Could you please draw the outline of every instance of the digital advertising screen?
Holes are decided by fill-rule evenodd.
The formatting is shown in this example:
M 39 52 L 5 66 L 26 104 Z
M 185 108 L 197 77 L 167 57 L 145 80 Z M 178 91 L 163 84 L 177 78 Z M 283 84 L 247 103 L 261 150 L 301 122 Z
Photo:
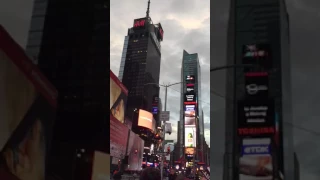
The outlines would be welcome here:
M 188 92 L 194 92 L 194 87 L 187 87 L 186 90 Z
M 152 107 L 152 114 L 158 114 L 158 107 Z
M 58 93 L 54 87 L 44 76 L 28 57 L 23 50 L 10 36 L 2 26 L 0 26 L 0 100 L 0 112 L 1 116 L 0 127 L 0 156 L 2 157 L 0 161 L 0 179 L 11 180 L 41 180 L 45 179 L 47 159 L 48 152 L 52 135 L 52 129 L 55 119 Z
M 271 153 L 271 139 L 269 138 L 265 138 L 257 139 L 259 138 L 255 139 L 243 139 L 242 142 L 241 151 L 241 155 L 239 161 L 239 179 L 242 180 L 273 180 L 273 165 L 272 161 L 273 161 Z
M 91 180 L 107 180 L 111 179 L 110 172 L 110 155 L 99 151 L 95 151 L 94 153 L 94 157 L 92 171 L 92 176 Z
M 196 94 L 191 92 L 187 93 L 185 93 L 184 98 L 184 104 L 196 104 Z
M 272 58 L 271 49 L 269 44 L 252 44 L 248 45 L 244 45 L 243 48 L 243 60 L 242 58 L 243 64 L 253 64 L 257 65 L 263 69 L 266 70 L 268 70 L 272 68 Z
M 196 111 L 194 110 L 187 110 L 189 111 L 185 111 L 184 114 L 185 122 L 185 126 L 196 126 Z
M 190 75 L 186 76 L 186 77 L 185 81 L 186 79 L 186 84 L 195 84 L 196 80 L 194 75 Z
M 110 112 L 116 119 L 122 123 L 124 123 L 125 115 L 125 110 L 127 101 L 128 91 L 126 88 L 115 75 L 110 69 Z
M 136 29 L 140 28 L 144 28 L 146 23 L 146 18 L 141 18 L 139 19 L 135 19 L 133 25 L 134 28 Z
M 185 147 L 185 154 L 190 155 L 194 155 L 195 153 L 195 148 L 191 147 L 187 147 L 186 149 Z
M 139 112 L 138 122 L 138 126 L 144 127 L 149 129 L 152 130 L 153 130 L 153 125 L 154 127 L 153 122 L 154 124 L 153 119 L 153 114 L 147 111 L 140 109 Z
M 245 77 L 245 86 L 246 98 L 268 98 L 269 82 L 268 76 L 262 76 L 258 77 L 250 76 L 249 77 Z
M 194 127 L 185 127 L 185 146 L 186 148 L 190 147 L 193 148 L 191 147 L 196 147 L 196 128 Z
M 261 99 L 254 99 L 252 100 L 244 100 L 238 101 L 238 127 L 242 128 L 259 127 L 264 127 L 275 126 L 275 120 L 274 116 L 275 112 L 274 101 L 273 99 L 259 100 Z
M 126 150 L 127 140 L 128 142 L 128 136 L 129 130 L 127 126 L 116 119 L 110 114 L 110 156 L 117 158 L 124 158 Z M 122 135 L 120 137 L 119 135 L 120 131 Z

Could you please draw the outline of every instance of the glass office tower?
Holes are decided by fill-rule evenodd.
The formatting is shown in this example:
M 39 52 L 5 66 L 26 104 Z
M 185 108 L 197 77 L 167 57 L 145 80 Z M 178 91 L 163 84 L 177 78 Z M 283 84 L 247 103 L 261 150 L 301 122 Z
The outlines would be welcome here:
M 187 51 L 183 50 L 182 66 L 181 73 L 181 82 L 183 82 L 181 89 L 182 95 L 181 93 L 180 121 L 178 129 L 180 135 L 178 137 L 178 143 L 180 147 L 186 147 L 186 134 L 186 124 L 185 120 L 187 109 L 186 101 L 189 101 L 187 96 L 194 94 L 196 95 L 194 99 L 196 103 L 195 113 L 196 119 L 195 135 L 196 139 L 195 138 L 196 143 L 194 146 L 198 149 L 203 148 L 204 127 L 202 107 L 201 96 L 201 72 L 199 58 L 197 53 L 189 54 Z M 180 150 L 180 155 L 185 155 L 184 150 L 186 149 L 182 148 Z M 193 105 L 189 103 L 189 107 Z M 200 160 L 202 158 L 196 157 Z
M 121 62 L 120 72 L 123 67 L 122 82 L 127 88 L 129 92 L 128 99 L 126 117 L 131 120 L 132 118 L 132 130 L 138 133 L 137 121 L 138 119 L 132 116 L 134 109 L 143 109 L 152 113 L 153 107 L 153 103 L 154 97 L 159 97 L 159 85 L 161 57 L 161 42 L 163 39 L 163 30 L 160 23 L 154 25 L 149 15 L 149 8 L 147 11 L 147 16 L 143 18 L 135 19 L 133 23 L 133 27 L 129 28 L 126 40 L 127 44 L 126 53 L 123 52 L 123 57 L 122 62 L 125 58 L 125 63 Z
M 268 169 L 272 178 L 289 179 L 294 179 L 294 160 L 293 137 L 292 127 L 282 122 L 292 122 L 291 87 L 289 48 L 289 19 L 284 0 L 263 0 L 259 1 L 251 0 L 232 0 L 230 6 L 230 12 L 228 32 L 227 59 L 227 65 L 242 64 L 248 64 L 253 66 L 246 68 L 227 69 L 226 96 L 232 100 L 226 101 L 225 145 L 224 164 L 224 180 L 243 180 L 249 176 L 255 176 L 243 173 L 241 167 L 246 166 L 247 159 L 253 156 L 262 156 L 261 152 L 253 152 L 249 147 L 253 145 L 259 147 L 269 147 L 264 153 L 263 158 L 271 160 Z

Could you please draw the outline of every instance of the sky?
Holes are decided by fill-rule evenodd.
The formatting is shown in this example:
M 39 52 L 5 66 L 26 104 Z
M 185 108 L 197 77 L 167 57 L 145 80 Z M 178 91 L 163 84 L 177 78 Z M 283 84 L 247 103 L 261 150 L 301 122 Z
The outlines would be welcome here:
M 210 118 L 210 84 L 209 80 L 210 56 L 210 1 L 188 0 L 177 0 L 171 1 L 151 0 L 150 9 L 150 16 L 155 24 L 160 22 L 164 31 L 164 39 L 161 45 L 161 61 L 160 84 L 171 84 L 181 81 L 181 70 L 183 50 L 185 49 L 188 53 L 198 53 L 201 67 L 201 75 L 202 85 L 201 89 L 202 95 L 202 100 L 200 99 L 204 111 L 205 133 L 205 138 L 208 145 L 210 145 L 210 132 L 209 128 Z M 110 53 L 110 69 L 118 76 L 124 41 L 124 36 L 126 36 L 129 28 L 133 27 L 133 20 L 139 18 L 145 17 L 147 8 L 147 0 L 110 0 L 110 19 L 111 23 L 110 32 Z M 173 131 L 171 135 L 167 134 L 166 139 L 177 140 L 177 121 L 179 120 L 181 91 L 180 85 L 175 85 L 168 88 L 167 109 L 170 113 L 170 121 Z M 160 97 L 164 105 L 164 94 L 165 88 L 160 88 Z
M 299 157 L 301 180 L 319 180 L 320 174 L 320 144 L 318 140 L 320 136 L 319 124 L 320 114 L 320 85 L 312 80 L 316 80 L 319 75 L 318 65 L 320 41 L 320 12 L 320 0 L 287 0 L 288 11 L 290 16 L 292 85 L 293 94 L 294 136 L 295 149 Z M 151 16 L 154 22 L 161 22 L 164 29 L 164 40 L 162 44 L 162 62 L 170 62 L 161 66 L 161 83 L 174 83 L 179 81 L 180 73 L 175 69 L 180 67 L 182 55 L 182 50 L 186 49 L 189 53 L 199 53 L 203 76 L 208 73 L 208 77 L 204 77 L 203 82 L 208 82 L 209 78 L 208 70 L 209 66 L 213 67 L 225 64 L 226 46 L 226 32 L 229 0 L 211 0 L 211 28 L 209 32 L 209 7 L 208 0 L 163 0 L 153 0 L 151 4 Z M 222 160 L 224 149 L 224 113 L 225 99 L 208 92 L 206 89 L 224 96 L 225 79 L 223 71 L 211 73 L 210 85 L 202 83 L 205 104 L 203 103 L 207 123 L 211 113 L 211 148 L 214 153 L 210 155 L 213 161 L 211 172 L 216 179 L 222 179 Z M 111 0 L 111 10 L 123 21 L 119 22 L 111 19 L 112 26 L 117 32 L 111 35 L 111 49 L 111 69 L 117 74 L 123 42 L 128 27 L 132 26 L 133 19 L 145 16 L 146 0 L 125 1 L 121 0 Z M 11 0 L 9 1 L 0 1 L 0 22 L 21 46 L 25 46 L 29 27 L 33 0 Z M 172 111 L 171 121 L 176 121 L 179 106 L 174 104 L 179 101 L 179 95 L 172 89 L 179 90 L 180 86 L 176 86 L 168 90 L 169 95 L 168 110 Z M 211 54 L 212 61 L 208 64 L 209 54 Z M 123 10 L 116 12 L 116 8 Z M 211 106 L 208 104 L 211 97 Z M 209 46 L 212 50 L 208 53 Z M 209 42 L 209 33 L 211 42 Z M 311 133 L 307 131 L 318 132 Z

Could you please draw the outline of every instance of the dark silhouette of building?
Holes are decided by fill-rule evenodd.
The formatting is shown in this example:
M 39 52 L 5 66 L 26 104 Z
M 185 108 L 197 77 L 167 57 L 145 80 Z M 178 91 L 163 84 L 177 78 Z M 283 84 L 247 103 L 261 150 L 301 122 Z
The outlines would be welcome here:
M 149 12 L 150 0 L 148 3 L 148 9 L 145 17 L 139 19 L 135 19 L 132 27 L 128 29 L 128 33 L 125 42 L 127 42 L 126 49 L 126 56 L 123 56 L 119 76 L 122 76 L 122 82 L 127 88 L 129 92 L 127 106 L 126 116 L 132 120 L 132 127 L 133 131 L 139 134 L 139 127 L 137 127 L 137 116 L 131 116 L 135 109 L 143 109 L 152 113 L 154 98 L 159 96 L 159 86 L 161 55 L 161 47 L 160 43 L 163 39 L 163 30 L 160 23 L 158 24 L 154 24 L 149 16 Z
M 109 7 L 102 1 L 69 1 L 49 0 L 44 2 L 39 0 L 35 0 L 27 48 L 27 52 L 44 74 L 52 83 L 57 89 L 59 94 L 57 118 L 54 127 L 54 131 L 48 173 L 52 176 L 60 177 L 62 179 L 88 179 L 91 174 L 91 166 L 93 150 L 98 150 L 106 153 L 110 153 L 109 140 L 109 122 L 108 115 L 110 111 L 108 102 L 109 96 L 108 92 L 109 90 L 110 73 L 108 68 L 110 61 L 109 45 L 110 41 Z M 81 155 L 79 159 L 79 152 Z

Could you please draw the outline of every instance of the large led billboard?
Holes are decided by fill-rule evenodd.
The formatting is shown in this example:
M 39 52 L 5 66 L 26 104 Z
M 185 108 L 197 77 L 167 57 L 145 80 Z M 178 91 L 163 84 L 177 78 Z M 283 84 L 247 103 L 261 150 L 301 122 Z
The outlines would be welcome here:
M 184 94 L 184 104 L 196 104 L 196 94 L 193 92 L 188 92 Z
M 52 129 L 55 118 L 57 102 L 57 91 L 49 81 L 42 75 L 40 71 L 27 56 L 24 51 L 10 36 L 0 25 L 0 112 L 1 116 L 0 125 L 0 156 L 2 157 L 0 161 L 0 179 L 11 180 L 41 180 L 45 179 L 48 149 L 51 139 Z
M 153 114 L 147 111 L 140 109 L 139 112 L 138 122 L 138 126 L 144 127 L 149 129 L 152 130 L 153 130 L 155 122 L 154 124 L 153 120 L 154 122 Z
M 99 151 L 95 151 L 94 154 L 93 164 L 92 171 L 92 176 L 91 180 L 106 180 L 111 179 L 110 172 L 110 155 Z
M 245 79 L 245 86 L 246 98 L 264 98 L 268 97 L 268 95 L 269 85 L 268 87 L 269 81 L 268 76 L 246 76 Z
M 191 110 L 191 109 L 187 110 L 186 110 L 184 114 L 185 124 L 185 126 L 196 126 L 196 113 L 195 109 Z
M 274 106 L 274 101 L 271 99 L 252 99 L 254 100 L 250 100 L 238 101 L 238 127 L 242 128 L 247 127 L 245 128 L 256 127 L 264 127 L 275 126 L 275 122 L 274 115 L 275 111 Z
M 186 84 L 195 84 L 196 80 L 194 75 L 190 75 L 186 76 L 186 77 L 185 81 L 186 79 Z
M 272 58 L 271 49 L 269 44 L 251 44 L 249 45 L 244 45 L 243 48 L 243 59 L 242 57 L 243 64 L 253 64 L 258 65 L 261 69 L 268 70 L 271 68 L 272 68 Z
M 110 156 L 120 159 L 120 158 L 124 158 L 125 154 L 128 137 L 129 130 L 127 126 L 116 119 L 110 114 Z M 121 137 L 119 134 L 121 131 Z
M 239 171 L 239 180 L 273 180 L 273 165 L 272 161 L 273 161 L 271 153 L 271 139 L 269 138 L 263 138 L 257 139 L 259 138 L 255 139 L 243 139 L 241 145 L 241 153 L 239 161 L 240 166 Z
M 195 148 L 191 147 L 186 147 L 185 150 L 185 154 L 188 155 L 194 155 L 195 153 Z
M 116 119 L 122 123 L 124 123 L 125 115 L 125 110 L 127 99 L 128 94 L 128 90 L 126 88 L 115 75 L 110 69 L 110 114 L 112 114 Z
M 133 26 L 135 29 L 140 28 L 144 28 L 146 24 L 147 23 L 146 18 L 142 18 L 138 19 L 135 19 L 133 25 Z
M 188 147 L 196 147 L 196 128 L 194 127 L 185 127 L 185 145 L 186 149 Z

